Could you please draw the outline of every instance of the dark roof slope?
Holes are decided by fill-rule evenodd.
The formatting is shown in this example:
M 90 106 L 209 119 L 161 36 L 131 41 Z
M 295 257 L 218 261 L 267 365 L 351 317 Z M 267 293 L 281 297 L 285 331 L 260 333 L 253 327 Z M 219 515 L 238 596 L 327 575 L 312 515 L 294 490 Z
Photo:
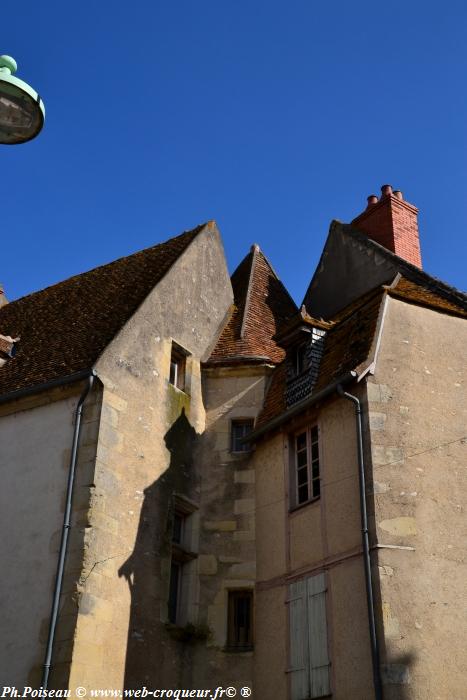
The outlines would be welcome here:
M 350 225 L 333 221 L 320 259 L 304 298 L 304 303 L 308 312 L 312 315 L 329 319 L 338 311 L 371 290 L 390 283 L 398 273 L 408 280 L 443 298 L 447 301 L 467 309 L 467 294 L 445 283 L 393 253 Z
M 236 269 L 231 278 L 234 295 L 234 307 L 232 315 L 209 359 L 209 364 L 227 364 L 232 362 L 259 361 L 281 362 L 284 356 L 284 351 L 273 338 L 287 320 L 297 314 L 297 307 L 284 286 L 280 281 L 269 262 L 257 246 L 252 246 L 251 250 Z
M 370 238 L 366 234 L 359 231 L 347 224 L 342 224 L 344 232 L 365 245 L 370 248 L 375 248 L 389 261 L 393 262 L 398 268 L 399 273 L 408 280 L 427 289 L 429 291 L 455 303 L 462 306 L 467 309 L 467 293 L 457 289 L 437 278 L 429 274 L 422 269 L 402 258 Z
M 150 292 L 204 227 L 200 225 L 196 228 L 155 246 L 76 276 L 0 307 L 0 333 L 6 336 L 19 337 L 16 356 L 0 368 L 0 395 L 33 386 L 91 368 L 104 349 L 132 315 Z

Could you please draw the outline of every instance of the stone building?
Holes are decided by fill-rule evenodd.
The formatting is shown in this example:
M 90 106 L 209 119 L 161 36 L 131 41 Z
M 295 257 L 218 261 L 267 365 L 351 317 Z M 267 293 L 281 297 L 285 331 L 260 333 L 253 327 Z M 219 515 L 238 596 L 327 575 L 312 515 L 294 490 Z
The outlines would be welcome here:
M 467 667 L 462 653 L 467 631 L 460 601 L 465 598 L 465 487 L 467 296 L 422 271 L 416 209 L 386 185 L 380 198 L 370 196 L 367 209 L 349 225 L 332 222 L 323 253 L 299 311 L 258 246 L 253 247 L 229 280 L 219 234 L 212 222 L 149 249 L 75 277 L 0 307 L 0 417 L 2 490 L 0 498 L 6 536 L 1 541 L 3 619 L 0 635 L 0 681 L 9 686 L 48 684 L 49 688 L 204 688 L 253 686 L 255 698 L 286 700 L 332 697 L 338 700 L 462 698 L 467 686 Z

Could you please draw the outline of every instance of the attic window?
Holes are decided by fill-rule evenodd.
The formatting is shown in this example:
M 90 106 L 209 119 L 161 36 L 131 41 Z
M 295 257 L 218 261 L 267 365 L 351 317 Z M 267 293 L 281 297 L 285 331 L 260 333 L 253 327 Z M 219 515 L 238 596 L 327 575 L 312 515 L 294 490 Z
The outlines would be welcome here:
M 297 343 L 288 349 L 286 368 L 287 375 L 286 384 L 286 405 L 290 406 L 304 399 L 311 394 L 317 381 L 318 377 L 321 360 L 323 354 L 326 332 L 320 328 L 312 327 L 311 332 L 307 328 L 307 339 Z
M 186 358 L 188 353 L 180 346 L 176 343 L 172 342 L 170 366 L 169 383 L 182 391 L 185 391 L 186 379 Z
M 305 371 L 306 367 L 306 353 L 307 347 L 305 343 L 302 343 L 296 347 L 293 352 L 294 373 L 296 377 L 301 374 Z

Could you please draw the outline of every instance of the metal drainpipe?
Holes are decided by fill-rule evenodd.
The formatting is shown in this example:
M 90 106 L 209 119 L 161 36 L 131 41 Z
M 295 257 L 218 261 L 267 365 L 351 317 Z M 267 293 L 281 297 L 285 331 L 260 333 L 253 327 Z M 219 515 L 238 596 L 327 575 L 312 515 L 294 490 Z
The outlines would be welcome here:
M 352 402 L 355 406 L 357 437 L 357 442 L 359 473 L 359 485 L 363 551 L 369 626 L 372 662 L 373 680 L 375 695 L 375 700 L 383 700 L 381 677 L 380 674 L 380 663 L 378 643 L 376 631 L 375 614 L 373 594 L 367 513 L 366 498 L 366 484 L 363 451 L 362 422 L 362 410 L 360 400 L 355 396 L 344 391 L 342 385 L 338 385 L 337 391 L 340 396 Z
M 61 538 L 57 570 L 55 582 L 51 615 L 50 620 L 48 638 L 41 685 L 42 689 L 47 689 L 55 634 L 62 586 L 69 533 L 71 525 L 71 510 L 79 440 L 81 421 L 83 406 L 88 394 L 92 388 L 95 376 L 94 370 L 89 376 L 85 387 L 79 399 L 75 413 L 75 421 L 72 445 L 72 450 L 68 477 L 66 497 L 66 503 Z

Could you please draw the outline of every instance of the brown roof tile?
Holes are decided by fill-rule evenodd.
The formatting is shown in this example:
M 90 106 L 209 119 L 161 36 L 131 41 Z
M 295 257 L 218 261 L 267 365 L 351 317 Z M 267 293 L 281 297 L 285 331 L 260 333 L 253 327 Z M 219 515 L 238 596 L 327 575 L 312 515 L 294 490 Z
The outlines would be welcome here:
M 37 385 L 91 368 L 103 350 L 202 229 L 202 225 L 165 242 L 81 274 L 0 307 L 0 333 L 19 338 L 16 356 L 0 369 L 0 395 Z
M 274 271 L 269 262 L 257 246 L 253 246 L 250 252 L 236 269 L 231 278 L 234 295 L 234 306 L 232 315 L 209 359 L 209 363 L 223 364 L 232 361 L 253 361 L 260 358 L 275 363 L 281 362 L 284 356 L 284 351 L 273 338 L 285 322 L 297 313 L 297 307 Z
M 365 296 L 364 301 L 360 300 L 360 304 L 354 303 L 347 308 L 348 314 L 339 313 L 340 321 L 328 330 L 325 340 L 323 354 L 319 370 L 318 378 L 314 388 L 313 393 L 319 392 L 332 382 L 361 365 L 369 358 L 377 325 L 380 307 L 384 292 L 380 289 Z M 265 401 L 264 407 L 258 418 L 255 429 L 260 427 L 286 411 L 285 394 L 285 386 L 286 378 L 284 361 L 275 371 Z
M 402 276 L 396 278 L 395 283 L 387 288 L 389 294 L 394 297 L 402 300 L 421 305 L 441 311 L 445 313 L 451 313 L 463 317 L 467 317 L 467 306 L 460 301 L 449 300 L 432 289 L 426 287 L 409 280 Z
M 385 294 L 412 303 L 419 304 L 446 313 L 467 317 L 467 312 L 460 296 L 457 304 L 455 298 L 449 300 L 441 293 L 434 291 L 431 282 L 426 284 L 417 283 L 398 275 L 392 286 L 378 287 L 356 300 L 329 320 L 330 328 L 327 333 L 318 378 L 312 393 L 317 393 L 340 377 L 353 370 L 361 370 L 369 360 L 377 328 L 380 308 Z M 262 411 L 255 426 L 255 430 L 263 426 L 273 419 L 286 412 L 285 391 L 286 374 L 284 362 L 275 369 Z

